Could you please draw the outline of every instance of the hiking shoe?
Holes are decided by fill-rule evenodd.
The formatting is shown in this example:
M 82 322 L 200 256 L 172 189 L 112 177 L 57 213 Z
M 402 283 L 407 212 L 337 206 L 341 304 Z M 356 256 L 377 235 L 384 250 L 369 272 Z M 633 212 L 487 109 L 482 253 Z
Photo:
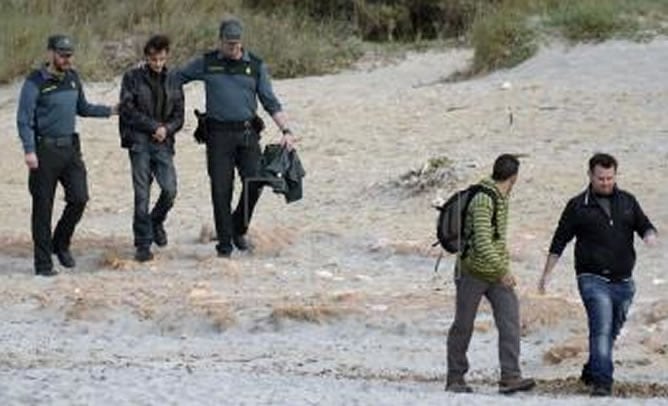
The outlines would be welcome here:
M 136 251 L 134 259 L 139 262 L 146 262 L 152 260 L 154 257 L 152 253 L 148 247 L 138 247 Z
M 592 391 L 591 389 L 590 395 L 593 397 L 603 397 L 610 396 L 612 395 L 612 391 L 611 386 L 602 385 L 598 384 L 593 384 Z
M 534 388 L 536 384 L 535 380 L 531 378 L 514 378 L 516 379 L 505 380 L 499 381 L 499 393 L 504 394 L 512 394 L 519 391 L 528 391 Z
M 248 250 L 252 248 L 248 240 L 245 236 L 246 235 L 236 235 L 232 237 L 232 242 L 235 247 L 240 251 L 244 251 Z
M 67 249 L 55 252 L 56 255 L 61 265 L 66 268 L 74 268 L 76 264 L 76 263 L 71 253 L 68 249 Z
M 49 277 L 58 275 L 58 273 L 55 269 L 51 268 L 51 269 L 40 270 L 36 270 L 35 274 L 38 276 L 40 276 Z
M 162 223 L 153 223 L 153 239 L 156 244 L 160 247 L 165 247 L 168 243 L 167 234 Z
M 456 380 L 458 381 L 448 382 L 446 385 L 445 390 L 449 392 L 458 393 L 472 393 L 473 389 L 469 386 L 466 384 L 464 380 Z

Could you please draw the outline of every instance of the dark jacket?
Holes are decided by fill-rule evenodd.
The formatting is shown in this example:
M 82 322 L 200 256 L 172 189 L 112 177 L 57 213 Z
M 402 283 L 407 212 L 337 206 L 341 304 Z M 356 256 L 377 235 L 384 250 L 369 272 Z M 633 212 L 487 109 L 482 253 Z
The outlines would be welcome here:
M 266 179 L 266 184 L 272 187 L 274 192 L 284 195 L 287 203 L 290 203 L 301 199 L 303 195 L 302 182 L 305 172 L 297 153 L 294 149 L 290 151 L 278 144 L 267 144 L 262 157 L 262 177 Z
M 174 134 L 182 128 L 184 121 L 184 97 L 181 85 L 171 73 L 164 71 L 164 87 L 165 95 L 163 116 L 164 122 L 155 113 L 155 96 L 150 83 L 150 76 L 149 67 L 145 65 L 133 69 L 125 73 L 122 82 L 119 111 L 119 127 L 121 138 L 121 147 L 130 148 L 136 144 L 145 144 L 151 142 L 153 134 L 161 124 L 166 127 L 168 136 L 166 142 L 172 149 L 174 144 Z
M 575 266 L 577 274 L 587 273 L 599 275 L 615 281 L 630 278 L 635 264 L 636 254 L 634 248 L 634 231 L 642 238 L 651 230 L 656 230 L 641 208 L 635 197 L 631 194 L 615 187 L 611 200 L 611 212 L 609 216 L 593 194 L 591 187 L 569 201 L 562 214 L 550 247 L 550 254 L 561 255 L 566 246 L 572 238 L 576 237 L 575 254 Z

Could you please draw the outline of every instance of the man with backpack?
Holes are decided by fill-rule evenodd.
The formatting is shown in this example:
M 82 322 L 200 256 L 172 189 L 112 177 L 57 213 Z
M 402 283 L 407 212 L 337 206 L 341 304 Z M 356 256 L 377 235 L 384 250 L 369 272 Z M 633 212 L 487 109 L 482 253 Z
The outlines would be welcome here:
M 506 242 L 509 195 L 518 177 L 519 161 L 514 155 L 504 154 L 496 158 L 491 178 L 482 180 L 474 193 L 469 193 L 467 198 L 462 237 L 463 245 L 459 251 L 456 266 L 456 303 L 455 316 L 447 338 L 447 375 L 446 390 L 458 393 L 470 393 L 473 389 L 466 384 L 464 377 L 469 368 L 467 353 L 479 304 L 484 295 L 490 303 L 499 335 L 499 354 L 501 373 L 498 392 L 506 394 L 533 389 L 535 380 L 522 378 L 519 364 L 520 340 L 519 302 L 514 290 L 516 282 L 509 268 L 509 254 Z
M 262 127 L 256 114 L 258 100 L 280 129 L 282 136 L 280 143 L 290 149 L 294 143 L 294 138 L 281 104 L 273 91 L 265 63 L 255 55 L 242 47 L 242 23 L 234 17 L 222 20 L 219 31 L 220 47 L 193 60 L 178 72 L 182 85 L 195 80 L 204 81 L 206 97 L 206 119 L 202 120 L 204 126 L 198 136 L 201 141 L 206 143 L 208 174 L 210 178 L 211 191 L 218 244 L 216 248 L 219 257 L 229 258 L 234 247 L 242 251 L 250 249 L 246 234 L 253 212 L 261 192 L 262 183 L 253 179 L 260 175 L 261 154 L 259 140 Z M 239 171 L 243 184 L 240 198 L 235 211 L 231 210 L 235 166 Z

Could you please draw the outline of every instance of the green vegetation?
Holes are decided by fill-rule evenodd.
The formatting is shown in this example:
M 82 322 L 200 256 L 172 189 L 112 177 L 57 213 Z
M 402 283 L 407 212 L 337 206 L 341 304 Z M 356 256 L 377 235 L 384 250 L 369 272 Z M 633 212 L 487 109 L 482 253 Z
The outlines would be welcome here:
M 72 35 L 78 43 L 77 65 L 87 79 L 104 79 L 118 74 L 139 60 L 144 41 L 152 33 L 162 32 L 172 36 L 174 64 L 179 64 L 205 50 L 215 47 L 219 20 L 226 14 L 238 15 L 247 27 L 246 45 L 268 60 L 274 77 L 288 77 L 331 72 L 348 65 L 362 54 L 365 48 L 364 41 L 395 44 L 442 44 L 451 39 L 472 45 L 476 51 L 471 74 L 514 66 L 533 55 L 545 38 L 560 37 L 571 42 L 604 40 L 613 37 L 644 38 L 667 33 L 668 0 L 146 0 L 142 1 L 124 0 L 103 3 L 84 0 L 3 0 L 0 4 L 0 81 L 7 81 L 23 75 L 43 57 L 46 38 L 50 33 L 60 32 Z
M 72 35 L 77 43 L 76 63 L 87 79 L 107 79 L 136 64 L 141 58 L 143 44 L 152 33 L 167 33 L 173 40 L 173 64 L 179 64 L 199 53 L 217 47 L 218 25 L 223 16 L 233 14 L 241 18 L 246 26 L 245 44 L 269 62 L 273 77 L 283 77 L 330 72 L 347 65 L 361 55 L 361 42 L 351 33 L 347 24 L 308 18 L 294 9 L 282 7 L 267 13 L 255 11 L 243 6 L 243 0 L 118 0 L 111 2 L 95 2 L 88 0 L 3 0 L 0 4 L 0 81 L 8 81 L 22 75 L 42 60 L 45 50 L 47 36 L 51 33 L 66 33 Z
M 527 59 L 534 54 L 537 49 L 536 38 L 536 32 L 528 26 L 524 16 L 510 9 L 503 9 L 490 17 L 477 19 L 473 25 L 471 39 L 475 52 L 472 70 L 477 73 L 500 68 L 511 67 Z

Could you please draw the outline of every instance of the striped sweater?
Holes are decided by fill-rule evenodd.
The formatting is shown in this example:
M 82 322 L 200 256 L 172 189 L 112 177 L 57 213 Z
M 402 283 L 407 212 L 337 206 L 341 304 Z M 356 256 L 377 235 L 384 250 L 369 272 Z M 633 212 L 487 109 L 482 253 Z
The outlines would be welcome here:
M 494 207 L 494 200 L 485 193 L 478 193 L 472 198 L 466 214 L 464 235 L 468 236 L 468 247 L 465 258 L 460 261 L 462 271 L 470 274 L 488 282 L 496 282 L 504 275 L 509 272 L 509 255 L 506 240 L 508 217 L 508 199 L 500 193 L 492 179 L 481 180 L 480 184 L 492 190 L 497 196 L 496 206 L 497 214 L 497 227 L 499 235 L 499 239 L 494 239 L 494 231 L 492 223 L 492 218 Z

